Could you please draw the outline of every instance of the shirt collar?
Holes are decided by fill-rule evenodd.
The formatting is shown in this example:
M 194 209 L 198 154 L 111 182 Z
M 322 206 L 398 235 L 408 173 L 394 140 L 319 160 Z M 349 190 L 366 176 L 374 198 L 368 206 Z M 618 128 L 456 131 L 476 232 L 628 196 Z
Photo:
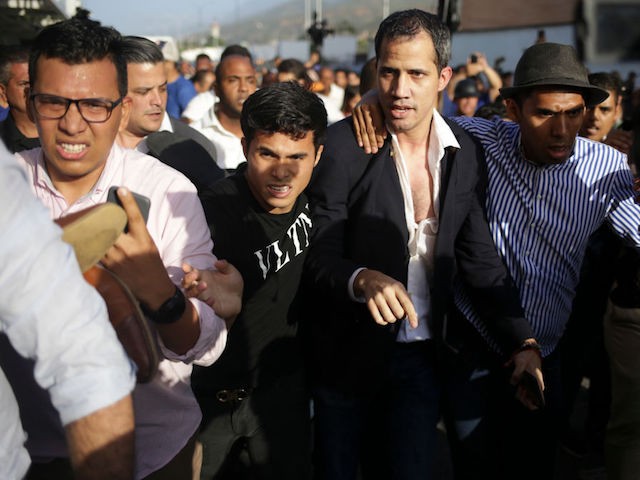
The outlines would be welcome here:
M 163 120 L 159 129 L 158 132 L 165 131 L 172 133 L 174 133 L 173 127 L 169 115 L 165 110 Z M 147 144 L 147 140 L 148 136 L 145 136 L 138 144 L 134 149 L 135 150 L 141 153 L 148 154 L 149 152 L 149 148 Z
M 208 110 L 206 115 L 202 120 L 201 128 L 211 128 L 221 134 L 231 137 L 237 138 L 236 135 L 230 132 L 223 127 L 218 118 L 215 111 L 217 104 L 214 104 L 214 106 Z
M 84 202 L 85 199 L 92 198 L 95 194 L 95 198 L 99 198 L 104 191 L 108 190 L 112 183 L 115 172 L 125 156 L 125 148 L 114 142 L 111 149 L 102 172 L 98 180 L 91 190 L 81 197 L 76 203 Z M 51 192 L 57 196 L 64 198 L 54 186 L 45 166 L 44 154 L 41 148 L 36 161 L 34 179 L 34 184 Z
M 163 120 L 160 127 L 158 131 L 167 131 L 173 133 L 174 131 L 168 114 L 165 109 Z
M 444 149 L 452 147 L 452 148 L 461 149 L 460 145 L 458 141 L 450 127 L 436 109 L 433 110 L 432 126 L 430 134 L 430 149 L 434 146 L 438 147 L 437 158 L 442 158 L 444 155 Z

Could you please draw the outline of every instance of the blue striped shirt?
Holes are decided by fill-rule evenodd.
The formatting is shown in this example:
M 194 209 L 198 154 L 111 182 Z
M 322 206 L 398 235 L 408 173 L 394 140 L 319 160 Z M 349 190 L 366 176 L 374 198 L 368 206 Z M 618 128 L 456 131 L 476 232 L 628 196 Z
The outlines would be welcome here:
M 627 165 L 626 156 L 614 149 L 603 144 L 578 137 L 571 157 L 562 164 L 539 166 L 527 161 L 520 152 L 520 129 L 516 123 L 497 120 L 492 121 L 476 118 L 460 117 L 453 119 L 478 139 L 484 147 L 488 168 L 487 215 L 494 242 L 519 290 L 522 306 L 545 356 L 553 351 L 564 331 L 570 313 L 582 262 L 589 237 L 603 222 L 609 225 L 616 234 L 632 245 L 640 246 L 640 208 L 634 200 L 632 175 Z M 457 285 L 456 304 L 495 349 L 497 345 L 490 337 L 485 326 L 474 312 L 461 284 Z

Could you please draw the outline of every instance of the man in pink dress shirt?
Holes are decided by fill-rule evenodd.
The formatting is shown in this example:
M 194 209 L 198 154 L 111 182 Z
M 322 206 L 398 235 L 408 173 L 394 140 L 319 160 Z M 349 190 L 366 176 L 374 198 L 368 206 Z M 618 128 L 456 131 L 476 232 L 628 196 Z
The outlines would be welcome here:
M 142 153 L 122 148 L 114 143 L 117 132 L 126 122 L 131 101 L 127 96 L 127 70 L 118 50 L 121 37 L 118 32 L 90 20 L 74 18 L 45 28 L 36 39 L 30 60 L 31 89 L 29 93 L 29 108 L 38 128 L 42 148 L 16 155 L 25 167 L 34 192 L 56 218 L 105 201 L 110 187 L 119 185 L 118 195 L 128 216 L 128 230 L 107 253 L 102 263 L 125 283 L 139 302 L 156 335 L 163 355 L 158 374 L 151 382 L 136 387 L 133 394 L 136 419 L 136 478 L 190 478 L 193 438 L 202 415 L 190 389 L 189 379 L 192 364 L 209 365 L 218 358 L 225 346 L 227 330 L 225 321 L 239 312 L 239 302 L 220 302 L 226 308 L 216 310 L 197 299 L 186 299 L 180 287 L 183 263 L 204 269 L 212 269 L 216 260 L 212 253 L 212 241 L 195 188 L 181 173 Z M 22 415 L 30 418 L 24 423 L 30 439 L 27 449 L 46 474 L 48 461 L 68 457 L 55 417 L 46 418 L 48 411 L 26 397 Z M 149 197 L 151 205 L 146 225 L 130 192 Z M 222 285 L 230 285 L 229 290 L 221 289 L 221 295 L 232 293 L 235 282 L 225 282 L 230 274 L 217 273 Z

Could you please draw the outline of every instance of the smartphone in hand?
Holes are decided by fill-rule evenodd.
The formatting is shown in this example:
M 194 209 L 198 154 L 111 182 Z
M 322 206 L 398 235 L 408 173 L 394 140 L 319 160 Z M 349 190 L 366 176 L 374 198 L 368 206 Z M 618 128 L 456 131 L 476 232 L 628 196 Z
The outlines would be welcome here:
M 522 374 L 519 385 L 523 387 L 527 395 L 527 396 L 536 407 L 541 408 L 545 406 L 545 400 L 544 393 L 540 387 L 536 377 L 532 374 L 525 370 Z
M 134 192 L 131 192 L 137 204 L 140 211 L 146 224 L 148 218 L 150 206 L 150 200 L 148 197 L 138 194 Z M 113 186 L 109 188 L 107 198 L 107 202 L 115 203 L 121 206 L 122 204 L 117 194 L 117 190 L 120 186 Z M 128 230 L 128 226 L 124 228 L 126 233 Z

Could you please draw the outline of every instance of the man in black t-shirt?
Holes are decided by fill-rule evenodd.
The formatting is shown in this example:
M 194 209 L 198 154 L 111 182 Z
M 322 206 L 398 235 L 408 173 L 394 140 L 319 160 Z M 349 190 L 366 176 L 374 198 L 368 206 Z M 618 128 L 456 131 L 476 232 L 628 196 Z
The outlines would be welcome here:
M 235 265 L 243 276 L 244 286 L 241 312 L 229 332 L 225 352 L 215 364 L 209 367 L 196 367 L 192 375 L 192 387 L 204 413 L 199 439 L 203 445 L 202 478 L 240 478 L 241 458 L 248 458 L 252 478 L 301 480 L 310 477 L 310 424 L 309 398 L 305 386 L 301 349 L 297 337 L 296 295 L 309 243 L 311 220 L 307 199 L 303 192 L 321 155 L 326 127 L 326 110 L 317 96 L 292 82 L 274 84 L 255 93 L 244 103 L 241 120 L 244 137 L 242 143 L 247 162 L 240 165 L 235 174 L 219 182 L 201 197 L 213 239 L 215 253 Z M 189 291 L 206 301 L 209 294 L 207 272 L 194 271 L 184 277 Z

